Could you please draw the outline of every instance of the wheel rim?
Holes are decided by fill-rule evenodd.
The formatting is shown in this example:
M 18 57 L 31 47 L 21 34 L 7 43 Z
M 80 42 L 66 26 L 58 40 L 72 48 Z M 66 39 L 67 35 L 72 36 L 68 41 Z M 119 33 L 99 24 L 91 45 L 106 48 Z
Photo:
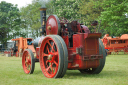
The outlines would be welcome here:
M 59 54 L 56 43 L 55 43 L 53 39 L 49 38 L 43 41 L 45 41 L 43 44 L 42 48 L 40 50 L 42 55 L 40 57 L 40 63 L 43 74 L 47 77 L 52 78 L 55 76 L 58 70 L 59 62 Z
M 27 52 L 29 51 L 25 51 L 23 54 L 22 61 L 23 69 L 26 74 L 30 73 L 31 69 L 31 58 L 29 53 Z
M 64 62 L 64 65 L 63 70 L 60 76 L 61 78 L 65 75 L 68 65 L 68 54 L 67 47 L 63 39 L 58 35 L 53 35 L 54 37 L 58 39 L 58 41 L 60 41 L 62 45 L 64 54 L 64 60 L 63 58 Z

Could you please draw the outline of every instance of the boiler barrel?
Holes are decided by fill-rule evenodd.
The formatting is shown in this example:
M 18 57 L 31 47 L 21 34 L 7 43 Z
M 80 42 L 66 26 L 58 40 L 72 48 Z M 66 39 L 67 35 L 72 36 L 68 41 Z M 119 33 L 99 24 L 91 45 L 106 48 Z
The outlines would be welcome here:
M 38 42 L 39 44 L 40 37 L 37 38 L 33 40 L 35 41 L 32 41 L 32 42 L 34 46 L 34 48 L 38 47 Z
M 34 46 L 34 48 L 39 47 L 42 42 L 42 40 L 43 40 L 45 36 L 43 34 L 42 36 L 37 38 L 32 41 L 32 42 Z

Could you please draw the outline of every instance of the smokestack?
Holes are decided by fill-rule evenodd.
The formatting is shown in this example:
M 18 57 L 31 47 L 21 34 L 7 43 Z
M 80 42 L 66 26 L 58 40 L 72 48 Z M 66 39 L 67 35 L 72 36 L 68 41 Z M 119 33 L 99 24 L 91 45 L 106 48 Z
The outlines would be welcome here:
M 46 33 L 46 8 L 45 7 L 41 7 L 40 10 L 41 22 L 40 35 L 45 35 Z

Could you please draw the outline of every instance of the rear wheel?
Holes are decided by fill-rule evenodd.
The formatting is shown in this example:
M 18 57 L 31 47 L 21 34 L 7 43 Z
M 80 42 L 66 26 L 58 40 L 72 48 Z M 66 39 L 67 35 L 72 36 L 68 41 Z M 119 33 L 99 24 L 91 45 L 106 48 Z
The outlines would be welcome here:
M 40 57 L 39 57 L 41 69 L 44 75 L 49 78 L 58 78 L 63 77 L 62 75 L 65 61 L 64 60 L 65 56 L 64 58 L 65 53 L 64 48 L 62 45 L 62 44 L 58 38 L 56 36 L 58 35 L 51 35 L 53 36 L 50 35 L 46 36 L 43 40 L 41 44 L 40 51 Z
M 103 59 L 100 59 L 100 65 L 96 68 L 83 69 L 79 70 L 81 73 L 85 73 L 94 74 L 99 74 L 102 70 L 105 64 L 106 57 L 106 53 L 105 49 L 101 40 L 99 38 L 99 54 L 102 55 L 103 55 Z
M 25 49 L 27 50 L 24 50 L 22 57 L 22 63 L 23 69 L 26 74 L 32 74 L 34 71 L 35 65 L 35 61 L 33 53 L 30 49 Z

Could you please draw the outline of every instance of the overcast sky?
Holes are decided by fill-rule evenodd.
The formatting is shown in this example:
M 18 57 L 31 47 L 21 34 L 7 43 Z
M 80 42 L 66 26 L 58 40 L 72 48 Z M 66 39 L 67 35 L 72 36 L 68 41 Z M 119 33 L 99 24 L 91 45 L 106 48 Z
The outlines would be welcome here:
M 27 6 L 27 4 L 31 4 L 32 2 L 32 0 L 0 0 L 0 2 L 1 4 L 1 1 L 5 1 L 9 3 L 16 4 L 18 5 L 18 8 L 20 8 L 24 6 Z

